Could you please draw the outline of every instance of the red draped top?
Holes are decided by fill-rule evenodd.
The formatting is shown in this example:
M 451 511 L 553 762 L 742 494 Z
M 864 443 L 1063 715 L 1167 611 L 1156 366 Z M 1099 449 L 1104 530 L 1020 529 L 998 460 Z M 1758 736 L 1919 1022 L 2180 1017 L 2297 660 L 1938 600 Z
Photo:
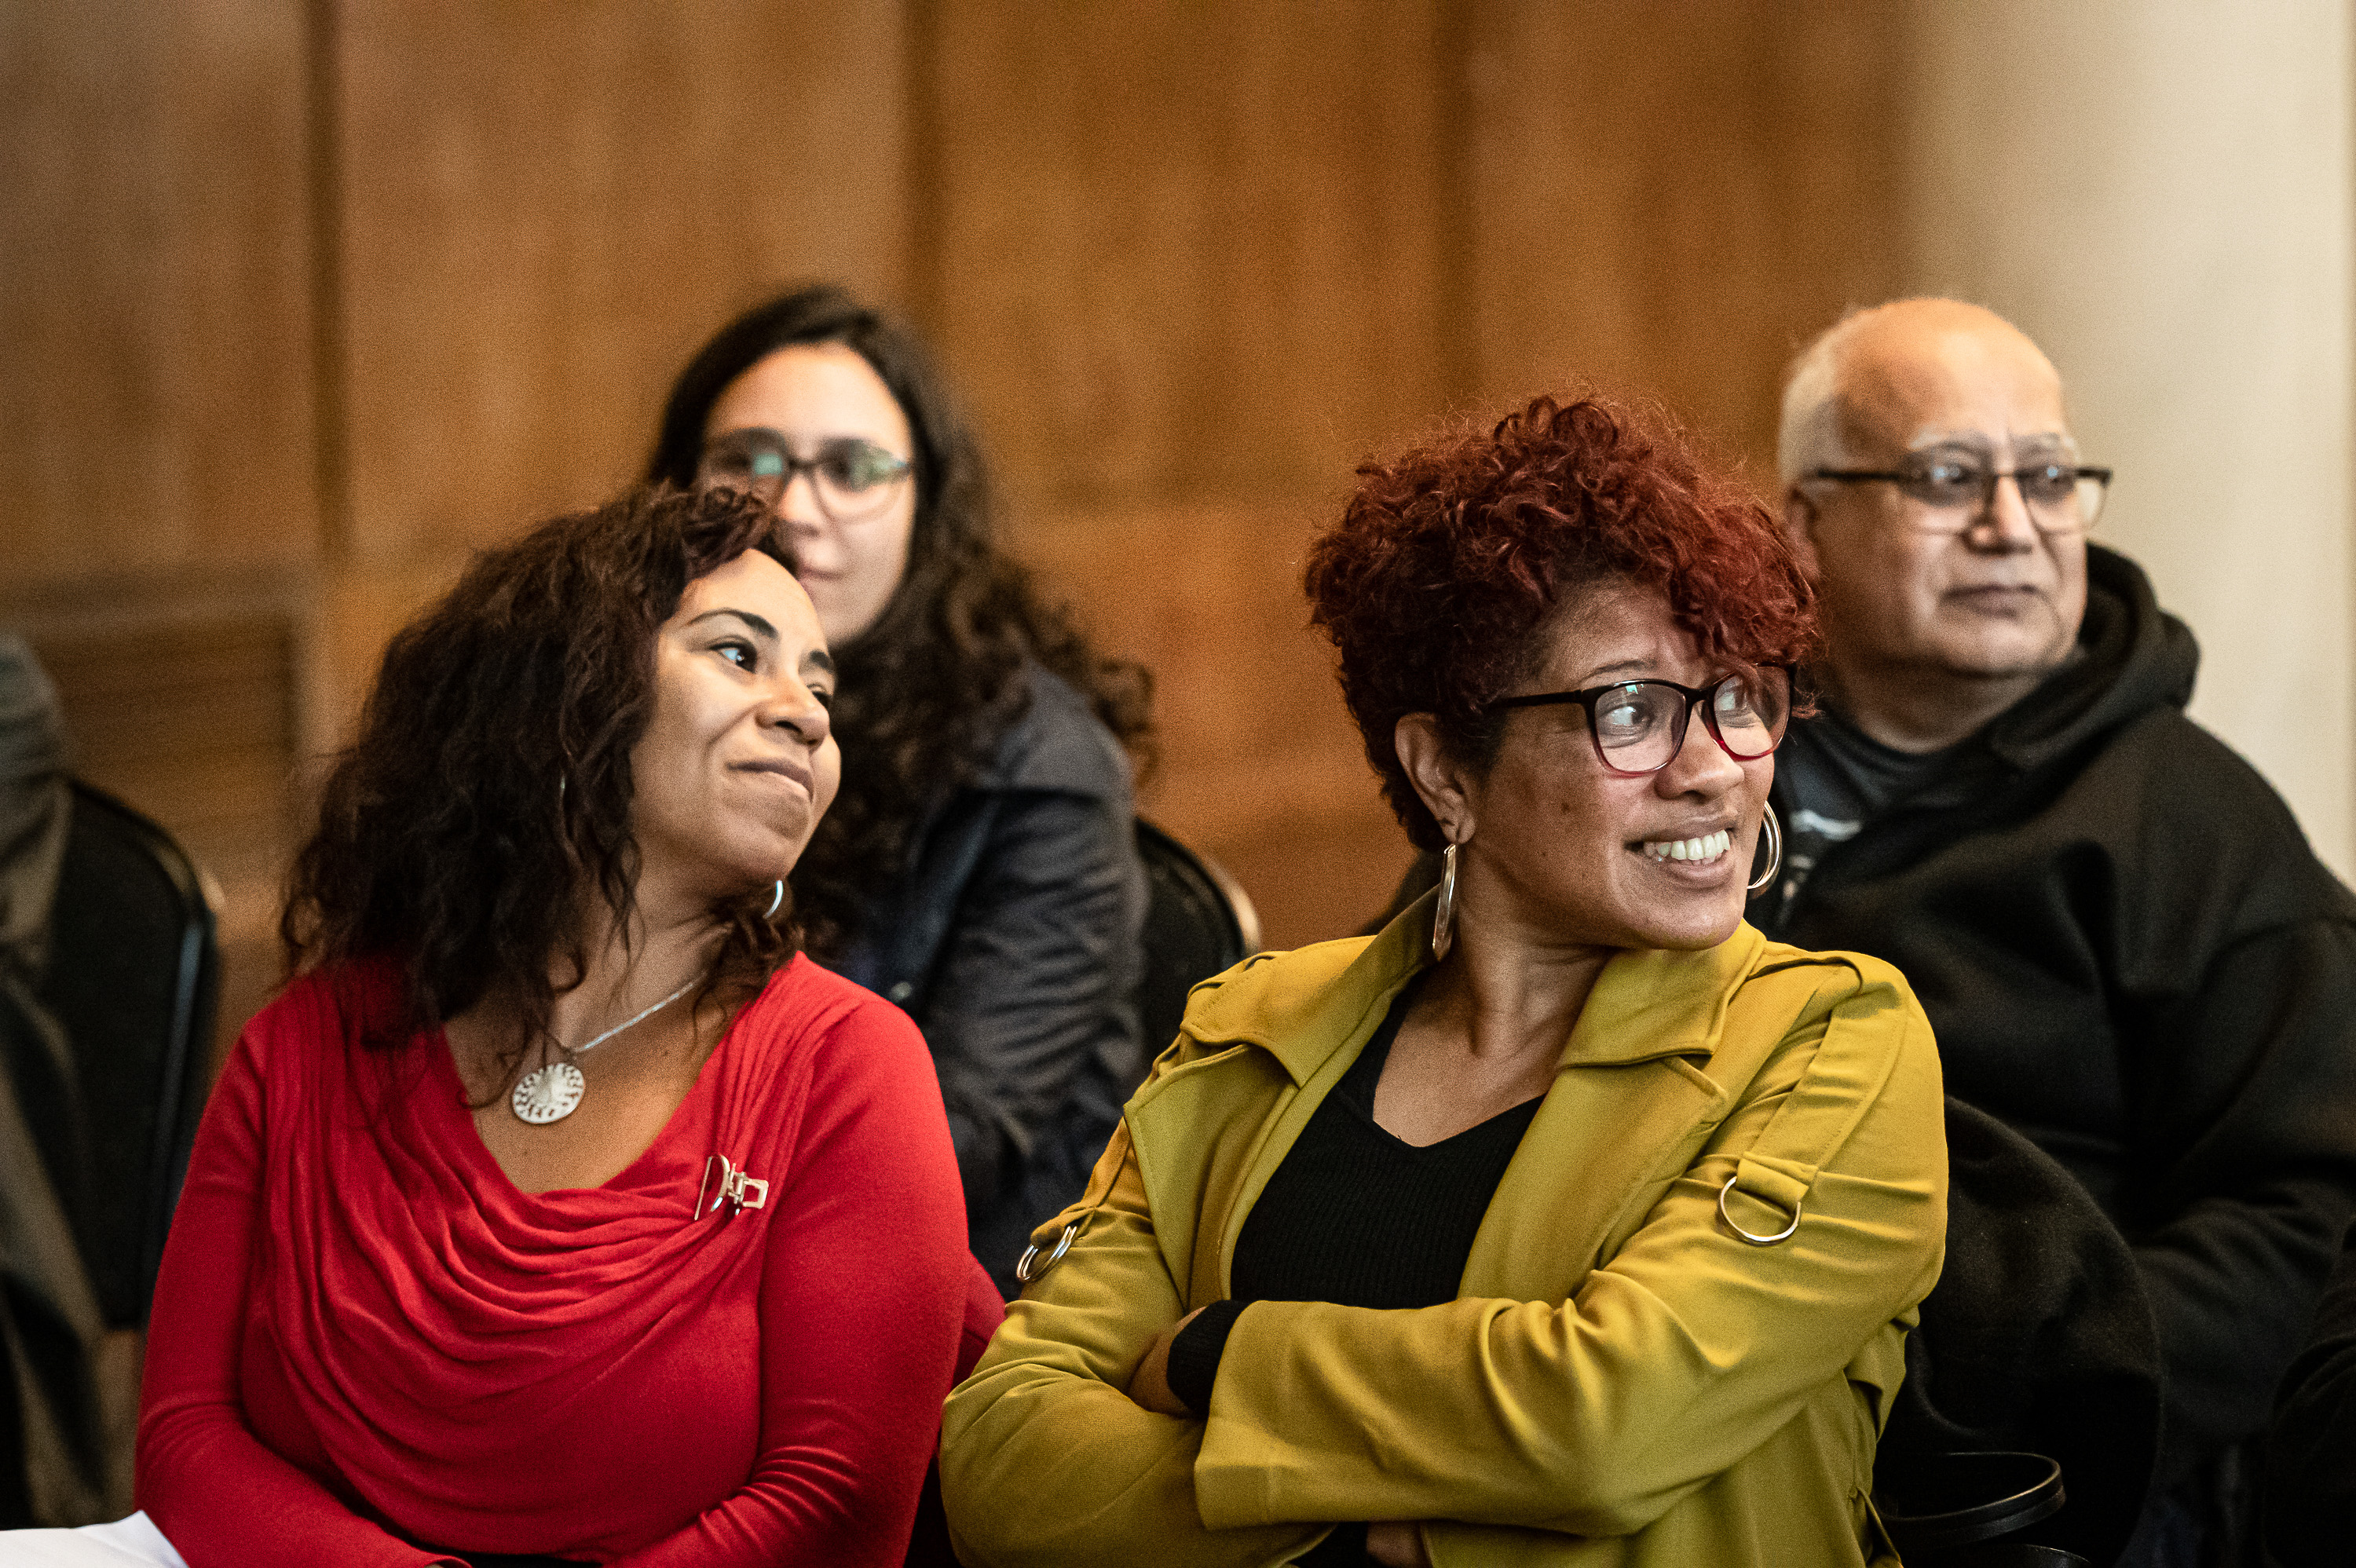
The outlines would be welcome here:
M 147 1351 L 137 1462 L 137 1499 L 192 1568 L 449 1563 L 421 1545 L 626 1563 L 633 1568 L 899 1562 L 956 1362 L 996 1325 L 999 1299 L 967 1252 L 958 1173 L 928 1052 L 905 1014 L 799 957 L 735 1018 L 668 1125 L 641 1157 L 603 1187 L 522 1194 L 483 1147 L 445 1044 L 436 1036 L 388 1053 L 360 1045 L 359 1021 L 393 1005 L 397 975 L 367 966 L 299 979 L 249 1024 L 208 1106 L 164 1258 Z M 694 1215 L 711 1155 L 767 1183 L 765 1203 Z

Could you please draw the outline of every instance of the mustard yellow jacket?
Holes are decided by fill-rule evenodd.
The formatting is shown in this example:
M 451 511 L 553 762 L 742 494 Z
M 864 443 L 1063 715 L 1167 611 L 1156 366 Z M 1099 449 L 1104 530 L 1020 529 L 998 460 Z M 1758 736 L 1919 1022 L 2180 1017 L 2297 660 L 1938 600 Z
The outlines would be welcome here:
M 1075 1225 L 1067 1253 L 1033 1282 L 945 1413 L 940 1470 L 953 1537 L 969 1564 L 1260 1565 L 1290 1562 L 1342 1520 L 1419 1520 L 1435 1564 L 1708 1567 L 1890 1563 L 1867 1502 L 1877 1435 L 1902 1373 L 1902 1339 L 1942 1263 L 1946 1168 L 1939 1068 L 1929 1026 L 1902 976 L 1875 959 L 1772 945 L 1746 923 L 1715 950 L 1626 952 L 1609 961 L 1561 1053 L 1556 1078 L 1484 1215 L 1454 1303 L 1407 1311 L 1264 1301 L 1240 1316 L 1225 1350 L 1206 1421 L 1150 1413 L 1123 1392 L 1153 1338 L 1188 1310 L 1226 1296 L 1230 1253 L 1255 1199 L 1428 953 L 1429 899 L 1378 935 L 1257 957 L 1195 988 L 1179 1038 L 1134 1098 L 1081 1200 L 1036 1233 L 1048 1252 Z M 1771 1247 L 1738 1238 L 1780 1232 L 1797 1211 L 1795 1232 Z

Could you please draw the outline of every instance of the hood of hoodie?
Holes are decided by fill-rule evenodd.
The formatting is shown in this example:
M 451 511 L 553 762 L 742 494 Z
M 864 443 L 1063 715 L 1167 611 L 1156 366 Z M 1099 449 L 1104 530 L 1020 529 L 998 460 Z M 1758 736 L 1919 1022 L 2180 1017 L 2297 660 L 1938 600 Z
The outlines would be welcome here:
M 2159 607 L 2147 575 L 2133 560 L 2105 547 L 2087 546 L 2087 603 L 2078 639 L 2080 656 L 2060 668 L 1989 725 L 1984 735 L 1988 750 L 2019 770 L 2032 770 L 2161 708 L 2183 709 L 2192 695 L 2199 662 L 2199 645 L 2186 624 Z

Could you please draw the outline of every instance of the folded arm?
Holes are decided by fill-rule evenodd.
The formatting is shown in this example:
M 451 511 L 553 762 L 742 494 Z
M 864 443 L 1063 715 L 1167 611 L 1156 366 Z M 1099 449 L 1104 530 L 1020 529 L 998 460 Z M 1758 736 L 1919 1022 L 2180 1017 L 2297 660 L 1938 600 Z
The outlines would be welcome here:
M 943 1497 L 961 1558 L 978 1565 L 1079 1561 L 1110 1539 L 1130 1541 L 1170 1568 L 1254 1568 L 1285 1562 L 1324 1532 L 1314 1524 L 1206 1531 L 1194 1496 L 1194 1470 L 1204 1426 L 1194 1419 L 1145 1410 L 1125 1392 L 1150 1347 L 1182 1313 L 1181 1296 L 1156 1238 L 1126 1131 L 1116 1135 L 1090 1187 L 1091 1202 L 1105 1189 L 1069 1252 L 1010 1307 L 1008 1320 L 973 1376 L 952 1394 L 944 1414 L 941 1452 Z
M 1871 1083 L 1813 1083 L 1805 1092 L 1854 1100 L 1855 1121 L 1807 1189 L 1806 1217 L 1793 1241 L 1767 1250 L 1743 1245 L 1718 1220 L 1719 1189 L 1740 1157 L 1780 1160 L 1758 1143 L 1815 1054 L 1816 1035 L 1797 1030 L 1770 1070 L 1691 1168 L 1663 1173 L 1665 1195 L 1569 1303 L 1469 1298 L 1419 1310 L 1382 1312 L 1317 1303 L 1255 1302 L 1235 1320 L 1206 1423 L 1145 1410 L 1123 1391 L 1184 1307 L 1125 1136 L 1117 1137 L 1090 1189 L 1096 1203 L 1070 1255 L 1025 1294 L 976 1376 L 951 1397 L 944 1429 L 944 1486 L 961 1547 L 978 1563 L 1069 1561 L 1109 1540 L 1151 1541 L 1173 1562 L 1234 1565 L 1282 1561 L 1329 1522 L 1424 1519 L 1603 1534 L 1633 1531 L 1760 1445 L 1829 1387 L 1844 1402 L 1866 1346 L 1928 1292 L 1941 1256 L 1944 1191 L 1940 1077 L 1927 1027 L 1911 1000 L 1878 987 L 1849 1008 L 1901 1035 Z M 1870 1376 L 1893 1388 L 1900 1374 L 1898 1336 L 1883 1331 Z M 1057 1499 L 1060 1508 L 1012 1507 L 1014 1497 Z
M 1944 1177 L 1939 1073 L 1927 1027 L 1912 1003 L 1872 987 L 1832 1010 L 1831 1027 L 1902 1030 L 1895 1062 L 1877 1083 L 1828 1083 L 1785 1070 L 1809 1071 L 1818 1040 L 1796 1032 L 1692 1168 L 1676 1175 L 1637 1230 L 1565 1303 L 1470 1298 L 1411 1311 L 1378 1311 L 1319 1303 L 1256 1302 L 1237 1317 L 1223 1355 L 1195 1477 L 1204 1521 L 1216 1528 L 1280 1520 L 1433 1519 L 1612 1536 L 1639 1530 L 1766 1441 L 1828 1388 L 1849 1398 L 1844 1374 L 1877 1334 L 1909 1313 L 1935 1279 L 1943 1245 Z M 1790 1095 L 1866 1096 L 1852 1130 L 1813 1176 L 1797 1233 L 1778 1246 L 1754 1247 L 1737 1239 L 1719 1218 L 1719 1192 L 1740 1159 L 1788 1168 L 1772 1124 Z M 1764 1230 L 1775 1211 L 1736 1195 L 1734 1213 Z M 1896 1386 L 1898 1339 L 1886 1335 L 1882 1379 Z

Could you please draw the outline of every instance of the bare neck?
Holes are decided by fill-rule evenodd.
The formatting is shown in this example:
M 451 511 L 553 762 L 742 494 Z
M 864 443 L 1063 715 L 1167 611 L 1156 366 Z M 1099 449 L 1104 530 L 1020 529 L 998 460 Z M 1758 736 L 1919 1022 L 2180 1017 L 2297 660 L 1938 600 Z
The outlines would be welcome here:
M 1428 1016 L 1464 1040 L 1472 1057 L 1503 1061 L 1520 1057 L 1550 1064 L 1556 1060 L 1612 950 L 1548 940 L 1508 919 L 1482 919 L 1468 910 L 1460 928 L 1452 958 L 1436 972 L 1421 1000 Z
M 715 955 L 723 933 L 706 911 L 641 906 L 627 938 L 601 905 L 580 985 L 560 990 L 552 1002 L 550 1029 L 556 1039 L 573 1047 L 707 972 Z M 552 977 L 561 987 L 572 977 L 562 966 Z
M 1920 755 L 1940 751 L 1976 733 L 2033 690 L 2047 672 L 1976 677 L 1936 669 L 1858 669 L 1835 657 L 1826 660 L 1816 670 L 1825 695 L 1842 717 L 1872 740 L 1898 751 Z

